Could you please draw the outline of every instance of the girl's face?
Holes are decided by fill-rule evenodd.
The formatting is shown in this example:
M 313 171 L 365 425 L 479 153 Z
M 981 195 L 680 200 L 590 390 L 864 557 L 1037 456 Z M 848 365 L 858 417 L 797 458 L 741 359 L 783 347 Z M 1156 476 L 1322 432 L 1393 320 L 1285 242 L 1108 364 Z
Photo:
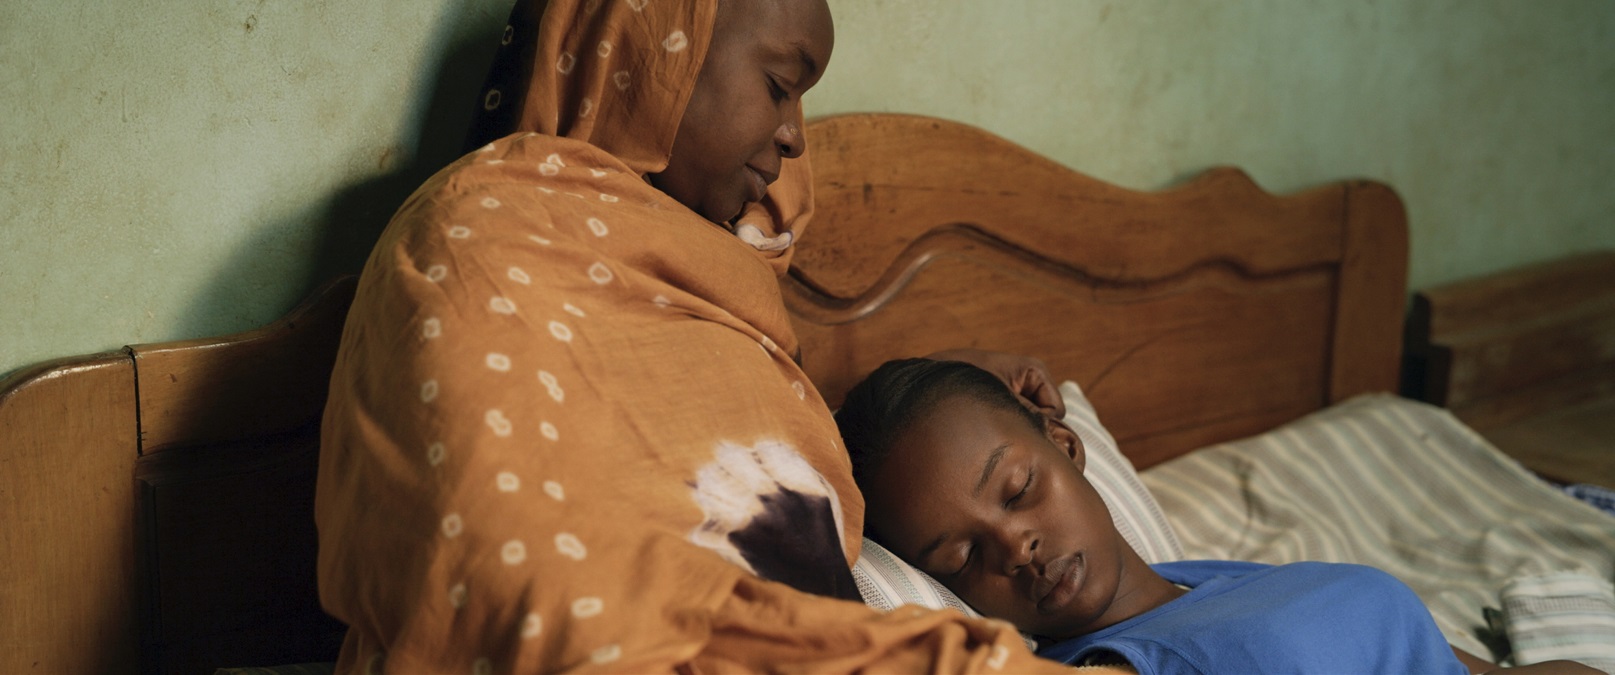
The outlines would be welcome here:
M 1079 439 L 1057 423 L 1036 429 L 1024 416 L 957 395 L 943 401 L 897 440 L 873 477 L 867 508 L 870 531 L 896 554 L 942 582 L 983 614 L 1008 620 L 1024 631 L 1047 637 L 1063 638 L 1083 634 L 1120 620 L 1130 609 L 1122 598 L 1129 548 L 1114 526 L 1104 503 L 1082 472 L 1083 451 Z
M 722 0 L 719 4 L 709 50 L 675 138 L 666 169 L 649 177 L 654 186 L 713 222 L 725 223 L 736 217 L 747 202 L 759 201 L 780 172 L 782 159 L 800 156 L 805 146 L 801 128 L 801 96 L 818 81 L 829 60 L 834 42 L 833 26 L 826 0 Z

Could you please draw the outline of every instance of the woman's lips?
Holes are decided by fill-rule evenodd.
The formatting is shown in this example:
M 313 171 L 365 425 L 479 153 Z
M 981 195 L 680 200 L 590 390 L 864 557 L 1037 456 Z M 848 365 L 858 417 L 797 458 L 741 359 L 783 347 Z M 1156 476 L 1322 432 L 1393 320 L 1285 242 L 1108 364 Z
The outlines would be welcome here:
M 768 185 L 768 181 L 756 170 L 748 166 L 745 170 L 748 180 L 750 192 L 748 201 L 753 202 L 761 201 L 766 193 Z
M 1037 609 L 1041 612 L 1052 611 L 1064 606 L 1073 600 L 1080 589 L 1086 573 L 1085 560 L 1080 552 L 1050 564 L 1053 580 L 1046 590 L 1037 589 L 1041 595 L 1037 600 Z

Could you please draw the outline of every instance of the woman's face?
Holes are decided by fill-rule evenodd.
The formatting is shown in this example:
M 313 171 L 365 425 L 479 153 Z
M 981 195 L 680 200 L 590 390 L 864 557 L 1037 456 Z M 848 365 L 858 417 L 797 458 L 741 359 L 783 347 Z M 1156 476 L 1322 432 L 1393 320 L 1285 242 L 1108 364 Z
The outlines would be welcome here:
M 833 26 L 826 0 L 720 0 L 711 45 L 677 133 L 666 169 L 649 177 L 653 185 L 711 221 L 722 223 L 737 217 L 745 203 L 759 201 L 780 172 L 782 159 L 799 157 L 805 146 L 800 126 L 802 94 L 817 83 L 830 58 L 834 40 Z

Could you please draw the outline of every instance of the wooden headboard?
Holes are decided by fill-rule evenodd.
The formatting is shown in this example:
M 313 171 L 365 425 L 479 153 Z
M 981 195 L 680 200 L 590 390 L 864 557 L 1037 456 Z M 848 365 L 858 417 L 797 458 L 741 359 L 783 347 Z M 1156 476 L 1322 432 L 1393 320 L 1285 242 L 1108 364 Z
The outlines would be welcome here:
M 1405 290 L 1406 236 L 1402 205 L 1389 187 L 1369 182 L 1342 182 L 1286 197 L 1269 196 L 1236 169 L 1217 169 L 1173 190 L 1143 194 L 1090 179 L 978 129 L 924 117 L 856 115 L 814 121 L 807 129 L 816 176 L 817 213 L 783 285 L 812 379 L 834 405 L 856 379 L 886 359 L 967 345 L 1035 355 L 1083 386 L 1128 455 L 1143 467 L 1204 444 L 1259 432 L 1357 393 L 1396 388 Z M 0 381 L 0 608 L 0 672 L 211 672 L 213 667 L 331 660 L 343 629 L 320 612 L 315 594 L 312 492 L 325 387 L 353 284 L 348 279 L 331 285 L 281 322 L 246 334 L 157 345 L 43 364 Z
M 872 114 L 819 119 L 809 127 L 818 211 L 800 243 L 786 287 L 809 374 L 832 406 L 856 380 L 885 360 L 965 345 L 1040 356 L 1058 378 L 1074 379 L 1084 388 L 1124 451 L 1141 468 L 1204 445 L 1257 433 L 1357 393 L 1397 390 L 1406 277 L 1407 239 L 1404 208 L 1389 186 L 1363 181 L 1336 183 L 1284 198 L 1267 194 L 1236 168 L 1213 169 L 1184 185 L 1156 194 L 1132 191 L 1091 179 L 979 129 L 931 118 Z

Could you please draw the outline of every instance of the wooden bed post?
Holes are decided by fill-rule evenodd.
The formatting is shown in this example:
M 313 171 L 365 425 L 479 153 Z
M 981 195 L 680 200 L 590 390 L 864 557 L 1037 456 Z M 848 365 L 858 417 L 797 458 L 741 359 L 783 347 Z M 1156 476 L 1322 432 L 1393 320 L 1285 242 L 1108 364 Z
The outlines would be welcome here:
M 133 359 L 122 351 L 50 362 L 18 372 L 0 382 L 0 519 L 4 528 L 0 544 L 0 673 L 131 673 L 136 667 L 133 474 L 138 448 Z
M 1327 403 L 1335 403 L 1365 392 L 1397 392 L 1400 378 L 1402 325 L 1406 304 L 1407 258 L 1408 254 L 1406 212 L 1398 195 L 1386 184 L 1356 180 L 1345 186 L 1344 226 L 1342 230 L 1342 260 L 1336 288 L 1337 316 L 1332 338 L 1332 350 Z

